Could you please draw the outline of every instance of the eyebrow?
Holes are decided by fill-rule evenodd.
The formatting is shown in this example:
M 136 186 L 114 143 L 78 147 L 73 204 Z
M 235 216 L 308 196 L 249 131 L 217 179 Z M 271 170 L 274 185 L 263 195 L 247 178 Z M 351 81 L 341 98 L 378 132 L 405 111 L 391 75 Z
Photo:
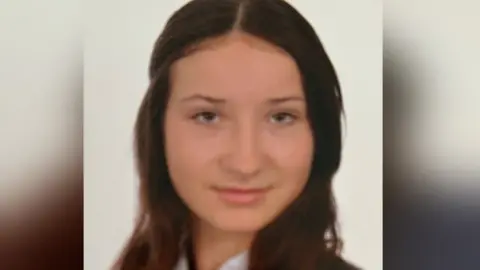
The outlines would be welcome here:
M 298 96 L 288 96 L 286 97 L 274 98 L 269 100 L 268 103 L 274 104 L 278 104 L 287 102 L 292 101 L 298 101 L 303 102 L 306 100 L 302 97 Z
M 188 102 L 198 100 L 204 101 L 215 104 L 224 104 L 228 101 L 225 99 L 217 98 L 205 95 L 199 94 L 194 94 L 192 95 L 181 99 L 181 102 Z M 288 96 L 284 97 L 272 98 L 267 101 L 267 103 L 275 105 L 287 102 L 294 101 L 304 102 L 306 100 L 302 97 L 298 96 Z
M 202 100 L 211 103 L 218 104 L 222 104 L 226 103 L 226 101 L 225 99 L 221 99 L 208 96 L 199 94 L 195 94 L 181 99 L 181 102 L 188 102 L 196 100 Z

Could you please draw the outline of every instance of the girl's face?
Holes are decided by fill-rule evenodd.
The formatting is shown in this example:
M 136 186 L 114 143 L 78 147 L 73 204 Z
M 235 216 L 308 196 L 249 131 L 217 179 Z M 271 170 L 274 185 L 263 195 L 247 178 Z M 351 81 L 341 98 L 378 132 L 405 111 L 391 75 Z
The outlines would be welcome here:
M 217 229 L 232 232 L 256 232 L 268 224 L 296 199 L 305 186 L 310 172 L 313 153 L 313 137 L 307 117 L 305 97 L 302 90 L 301 77 L 295 62 L 288 54 L 261 40 L 242 34 L 234 34 L 227 37 L 209 41 L 201 49 L 178 61 L 172 66 L 171 93 L 165 116 L 165 147 L 168 168 L 174 188 L 183 201 L 200 220 Z

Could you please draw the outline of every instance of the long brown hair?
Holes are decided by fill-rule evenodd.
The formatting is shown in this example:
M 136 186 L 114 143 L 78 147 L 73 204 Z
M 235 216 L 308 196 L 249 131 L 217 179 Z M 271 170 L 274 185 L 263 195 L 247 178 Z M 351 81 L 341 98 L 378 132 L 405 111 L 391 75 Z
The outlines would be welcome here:
M 116 265 L 116 269 L 134 270 L 143 269 L 173 269 L 181 254 L 184 233 L 189 227 L 189 210 L 176 193 L 171 183 L 165 157 L 163 119 L 169 96 L 170 68 L 174 62 L 183 57 L 203 41 L 238 31 L 260 38 L 284 50 L 293 57 L 300 71 L 307 104 L 308 115 L 314 138 L 314 155 L 309 179 L 302 193 L 283 213 L 257 234 L 250 251 L 249 270 L 288 269 L 344 269 L 339 265 L 347 265 L 340 258 L 342 243 L 337 231 L 337 216 L 332 187 L 332 179 L 340 164 L 342 143 L 341 136 L 341 119 L 343 112 L 343 105 L 339 82 L 333 66 L 313 28 L 302 15 L 286 2 L 281 0 L 193 0 L 186 4 L 172 15 L 154 46 L 149 69 L 150 85 L 139 110 L 135 128 L 135 146 L 137 166 L 140 180 L 140 209 L 135 228 Z

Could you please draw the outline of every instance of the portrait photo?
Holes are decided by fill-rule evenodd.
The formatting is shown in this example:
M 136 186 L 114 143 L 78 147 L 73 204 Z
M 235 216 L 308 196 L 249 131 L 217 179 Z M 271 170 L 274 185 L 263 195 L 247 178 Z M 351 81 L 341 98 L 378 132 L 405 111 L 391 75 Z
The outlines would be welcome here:
M 128 0 L 96 2 L 85 24 L 84 65 L 84 269 L 141 270 L 257 270 L 382 269 L 382 178 L 383 172 L 382 105 L 382 2 L 375 0 L 354 1 L 274 0 Z

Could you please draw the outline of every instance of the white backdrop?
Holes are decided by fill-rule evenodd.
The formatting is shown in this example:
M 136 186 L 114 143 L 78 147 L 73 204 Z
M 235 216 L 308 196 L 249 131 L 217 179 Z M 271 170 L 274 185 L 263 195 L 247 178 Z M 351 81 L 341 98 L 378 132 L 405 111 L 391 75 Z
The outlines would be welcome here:
M 132 142 L 133 126 L 137 110 L 148 85 L 147 66 L 152 47 L 166 20 L 180 6 L 187 0 L 160 0 L 126 1 L 90 1 L 91 6 L 87 6 L 88 14 L 85 18 L 84 69 L 84 187 L 85 198 L 84 207 L 84 241 L 85 270 L 108 269 L 120 251 L 132 228 L 136 205 L 136 177 L 134 166 Z M 382 48 L 382 2 L 378 0 L 339 0 L 333 1 L 289 0 L 314 26 L 337 70 L 343 90 L 347 116 L 347 125 L 343 163 L 334 183 L 339 206 L 342 225 L 342 233 L 345 239 L 345 254 L 348 259 L 363 268 L 371 270 L 382 269 Z

